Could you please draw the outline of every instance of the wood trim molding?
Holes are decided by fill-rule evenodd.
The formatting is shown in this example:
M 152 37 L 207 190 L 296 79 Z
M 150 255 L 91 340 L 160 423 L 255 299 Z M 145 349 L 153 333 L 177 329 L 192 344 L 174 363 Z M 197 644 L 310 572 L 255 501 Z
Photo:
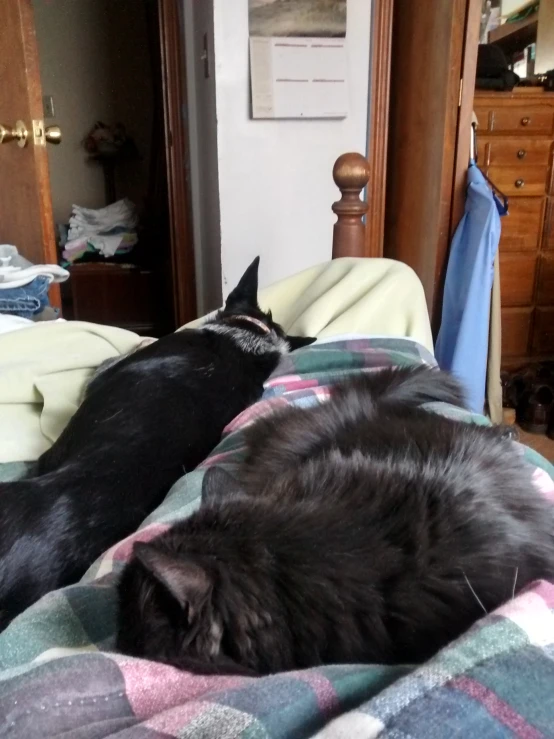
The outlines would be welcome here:
M 370 165 L 370 176 L 366 192 L 366 196 L 369 208 L 366 221 L 365 257 L 383 257 L 385 217 L 388 137 L 393 16 L 394 0 L 373 0 L 371 24 L 368 133 L 367 157 Z
M 183 115 L 183 103 L 186 99 L 185 60 L 182 37 L 182 23 L 179 0 L 159 0 L 159 27 L 161 54 L 165 137 L 168 179 L 170 230 L 175 323 L 180 327 L 197 316 L 196 298 L 194 249 L 190 213 L 190 198 L 188 178 L 188 131 Z
M 470 153 L 471 126 L 474 101 L 481 9 L 482 0 L 468 0 L 465 37 L 464 39 L 463 58 L 458 133 L 456 149 L 456 164 L 454 178 L 453 204 L 450 227 L 451 238 L 464 212 L 468 165 Z

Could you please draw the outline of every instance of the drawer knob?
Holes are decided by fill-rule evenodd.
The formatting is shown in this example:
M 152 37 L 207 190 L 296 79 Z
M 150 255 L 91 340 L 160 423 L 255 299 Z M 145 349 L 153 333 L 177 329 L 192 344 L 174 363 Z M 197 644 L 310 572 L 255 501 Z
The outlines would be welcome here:
M 531 121 L 532 120 L 528 117 L 524 117 L 521 120 L 521 124 L 524 126 L 528 126 Z
M 523 179 L 520 178 L 515 181 L 515 187 L 518 188 L 522 188 L 524 185 L 525 184 Z
M 526 155 L 526 150 L 522 149 L 520 149 L 517 153 L 517 158 L 519 159 L 523 159 Z

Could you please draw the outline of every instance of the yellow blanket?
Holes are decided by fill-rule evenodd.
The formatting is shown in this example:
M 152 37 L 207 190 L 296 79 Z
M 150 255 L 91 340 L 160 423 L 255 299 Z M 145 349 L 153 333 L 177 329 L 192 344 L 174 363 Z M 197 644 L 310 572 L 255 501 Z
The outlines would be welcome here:
M 86 383 L 95 368 L 105 360 L 134 350 L 143 339 L 134 333 L 108 326 L 70 321 L 63 323 L 43 323 L 0 336 L 0 462 L 33 461 L 55 441 L 76 409 Z M 281 281 L 260 292 L 260 304 L 264 309 L 271 308 L 275 318 L 290 333 L 323 337 L 344 334 L 367 334 L 412 337 L 432 351 L 432 339 L 423 289 L 414 272 L 403 263 L 380 259 L 357 259 L 347 258 L 324 263 Z M 201 318 L 188 326 L 201 324 Z
M 34 460 L 47 449 L 58 437 L 77 407 L 86 382 L 96 367 L 104 360 L 133 350 L 142 339 L 137 334 L 117 328 L 81 322 L 68 321 L 64 323 L 38 323 L 30 327 L 0 335 L 0 462 Z

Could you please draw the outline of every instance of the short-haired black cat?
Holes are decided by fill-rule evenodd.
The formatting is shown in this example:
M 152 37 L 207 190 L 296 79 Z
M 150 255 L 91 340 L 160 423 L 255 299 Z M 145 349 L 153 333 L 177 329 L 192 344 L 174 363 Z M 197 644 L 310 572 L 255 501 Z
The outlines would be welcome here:
M 0 483 L 0 628 L 48 591 L 76 581 L 101 553 L 134 530 L 161 501 L 173 483 L 185 472 L 197 466 L 218 442 L 225 425 L 262 394 L 264 382 L 277 365 L 282 354 L 314 340 L 288 336 L 257 304 L 258 262 L 256 258 L 227 299 L 225 307 L 198 329 L 178 331 L 124 358 L 104 365 L 90 383 L 83 402 L 54 446 L 39 458 L 36 477 L 14 482 Z
M 310 409 L 289 407 L 257 422 L 246 430 L 247 456 L 238 481 L 216 468 L 206 472 L 201 509 L 149 543 L 137 543 L 119 584 L 120 618 L 117 645 L 121 651 L 196 671 L 264 674 L 330 663 L 416 663 L 427 659 L 483 616 L 537 578 L 554 579 L 554 517 L 552 505 L 534 488 L 531 468 L 501 430 L 461 422 L 426 411 L 418 405 L 431 399 L 460 404 L 460 390 L 449 376 L 429 368 L 389 370 L 368 374 L 335 388 L 330 401 Z

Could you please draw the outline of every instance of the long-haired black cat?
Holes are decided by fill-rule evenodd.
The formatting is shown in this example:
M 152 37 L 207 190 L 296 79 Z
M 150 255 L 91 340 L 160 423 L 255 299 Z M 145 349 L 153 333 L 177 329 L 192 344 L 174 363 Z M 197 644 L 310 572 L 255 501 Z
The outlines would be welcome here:
M 282 354 L 314 340 L 287 336 L 269 313 L 262 312 L 257 304 L 258 262 L 256 258 L 227 299 L 225 307 L 197 330 L 184 330 L 165 337 L 120 360 L 103 366 L 90 383 L 83 402 L 54 446 L 39 458 L 36 475 L 29 479 L 0 484 L 0 629 L 21 611 L 49 591 L 76 581 L 100 554 L 123 537 L 131 533 L 162 500 L 172 484 L 185 472 L 197 466 L 218 442 L 225 425 L 261 395 L 264 382 L 277 365 Z
M 329 663 L 414 663 L 425 660 L 483 616 L 537 578 L 554 578 L 554 509 L 532 485 L 532 471 L 501 430 L 469 424 L 437 415 L 418 406 L 425 401 L 439 400 L 460 404 L 460 389 L 449 376 L 428 368 L 388 370 L 363 376 L 335 388 L 330 401 L 310 409 L 290 407 L 260 420 L 247 430 L 247 457 L 237 482 L 216 468 L 206 473 L 202 509 L 150 543 L 137 543 L 119 584 L 120 618 L 117 645 L 122 651 L 201 672 L 240 672 L 263 674 Z

